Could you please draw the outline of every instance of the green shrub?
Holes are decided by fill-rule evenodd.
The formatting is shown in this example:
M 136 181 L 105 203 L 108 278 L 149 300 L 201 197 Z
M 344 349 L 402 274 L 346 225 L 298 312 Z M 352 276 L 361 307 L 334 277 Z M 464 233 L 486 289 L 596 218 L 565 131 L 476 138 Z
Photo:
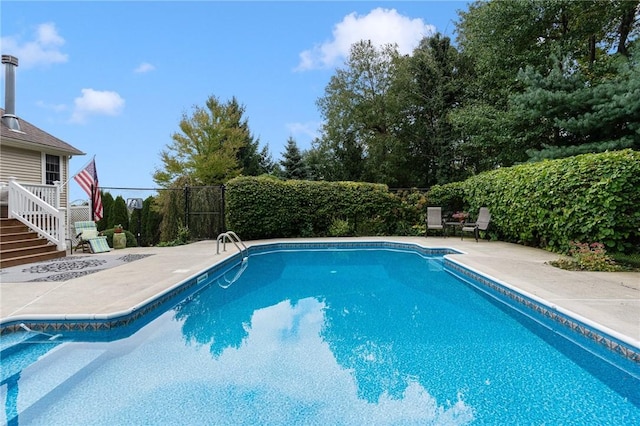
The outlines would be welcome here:
M 601 243 L 586 243 L 572 242 L 569 254 L 573 256 L 579 266 L 584 270 L 601 271 L 609 271 L 616 270 L 615 263 L 607 254 L 603 244 Z
M 170 247 L 184 245 L 188 244 L 191 238 L 191 234 L 189 229 L 181 224 L 180 224 L 177 231 L 177 235 L 175 239 L 170 241 L 163 241 L 158 244 L 158 247 Z
M 424 235 L 425 206 L 441 206 L 445 217 L 457 211 L 468 211 L 474 220 L 480 207 L 487 206 L 493 216 L 488 233 L 491 238 L 546 248 L 567 254 L 572 241 L 600 241 L 610 253 L 634 253 L 640 245 L 640 152 L 624 150 L 598 154 L 590 154 L 499 169 L 477 175 L 465 181 L 433 186 L 426 195 L 411 191 L 391 195 L 384 185 L 348 182 L 283 181 L 264 177 L 240 177 L 228 182 L 226 195 L 227 225 L 244 239 L 323 236 L 348 233 L 355 236 L 376 235 Z
M 439 185 L 435 185 L 431 187 L 427 194 L 427 206 L 440 206 L 444 217 L 449 216 L 455 212 L 464 210 L 468 207 L 465 201 L 465 182 L 454 182 L 449 184 Z
M 640 270 L 640 252 L 628 254 L 621 253 L 617 253 L 611 254 L 611 258 L 618 264 L 623 265 L 623 266 L 636 271 Z
M 190 230 L 186 226 L 180 225 L 178 229 L 178 232 L 176 240 L 179 244 L 187 244 L 191 238 L 191 234 Z
M 601 241 L 609 252 L 632 252 L 637 249 L 640 239 L 640 152 L 624 150 L 598 154 L 587 154 L 563 159 L 527 164 L 491 171 L 474 176 L 464 182 L 465 199 L 472 214 L 482 206 L 488 207 L 492 215 L 490 233 L 503 240 L 538 246 L 565 253 L 569 251 L 571 241 Z
M 427 197 L 425 193 L 418 190 L 412 189 L 400 191 L 394 195 L 399 199 L 400 205 L 396 214 L 396 223 L 394 233 L 398 235 L 411 236 L 424 235 L 426 228 L 426 215 Z
M 332 237 L 351 236 L 353 232 L 348 220 L 344 220 L 336 218 L 332 222 L 330 226 L 328 231 L 328 235 Z
M 398 198 L 389 192 L 385 185 L 365 183 L 345 182 L 319 182 L 296 180 L 283 181 L 262 177 L 239 177 L 228 182 L 226 189 L 226 207 L 228 228 L 235 231 L 242 239 L 252 239 L 286 237 L 306 237 L 330 235 L 330 228 L 335 219 L 347 221 L 350 227 L 358 235 L 390 234 L 395 228 L 396 218 L 402 208 Z
M 569 251 L 570 258 L 562 258 L 558 260 L 550 262 L 551 265 L 564 269 L 571 270 L 598 271 L 603 271 L 607 272 L 624 270 L 624 268 L 616 264 L 616 262 L 608 256 L 602 243 L 589 243 L 571 242 L 571 248 Z

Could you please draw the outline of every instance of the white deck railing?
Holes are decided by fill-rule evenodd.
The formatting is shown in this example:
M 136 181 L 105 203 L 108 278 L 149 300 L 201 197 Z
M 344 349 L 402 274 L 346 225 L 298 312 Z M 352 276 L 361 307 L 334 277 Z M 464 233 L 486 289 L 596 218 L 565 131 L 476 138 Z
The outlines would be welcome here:
M 13 178 L 9 178 L 8 213 L 9 218 L 15 218 L 57 246 L 57 250 L 66 250 L 65 219 L 65 213 L 59 210 L 59 186 L 40 185 L 28 184 L 23 186 Z
M 33 194 L 56 209 L 60 209 L 60 187 L 54 183 L 54 185 L 47 185 L 27 183 L 23 183 L 21 184 L 25 189 Z

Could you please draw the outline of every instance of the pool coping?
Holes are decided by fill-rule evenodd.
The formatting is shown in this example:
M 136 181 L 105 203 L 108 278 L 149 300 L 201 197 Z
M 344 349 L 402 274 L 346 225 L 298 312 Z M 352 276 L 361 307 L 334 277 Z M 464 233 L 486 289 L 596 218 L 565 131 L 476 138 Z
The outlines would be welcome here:
M 544 316 L 590 339 L 597 344 L 640 366 L 640 342 L 567 309 L 558 306 L 542 298 L 529 293 L 451 258 L 449 254 L 466 254 L 463 250 L 445 247 L 426 247 L 416 242 L 403 242 L 384 240 L 355 240 L 353 241 L 298 241 L 253 243 L 249 248 L 249 254 L 263 250 L 304 249 L 325 249 L 334 248 L 349 249 L 366 248 L 416 250 L 424 254 L 441 255 L 445 256 L 445 264 L 458 272 L 487 286 L 509 298 L 515 303 L 523 304 L 537 311 Z M 78 314 L 62 315 L 28 314 L 11 316 L 0 320 L 0 335 L 22 330 L 21 323 L 36 331 L 46 332 L 106 331 L 129 326 L 173 300 L 179 297 L 183 298 L 191 292 L 197 291 L 204 278 L 233 266 L 241 261 L 240 252 L 216 262 L 137 304 L 130 308 L 105 314 Z

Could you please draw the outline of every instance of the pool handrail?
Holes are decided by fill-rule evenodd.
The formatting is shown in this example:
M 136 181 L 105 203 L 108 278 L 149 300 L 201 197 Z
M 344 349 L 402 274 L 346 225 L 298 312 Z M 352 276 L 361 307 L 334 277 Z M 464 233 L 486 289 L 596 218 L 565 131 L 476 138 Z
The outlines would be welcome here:
M 222 233 L 217 237 L 217 250 L 216 255 L 220 254 L 220 243 L 222 240 L 223 246 L 223 251 L 226 251 L 226 241 L 228 240 L 232 242 L 241 254 L 243 258 L 243 260 L 248 257 L 248 249 L 242 241 L 235 232 L 231 231 L 226 232 Z M 239 243 L 242 247 L 237 244 Z

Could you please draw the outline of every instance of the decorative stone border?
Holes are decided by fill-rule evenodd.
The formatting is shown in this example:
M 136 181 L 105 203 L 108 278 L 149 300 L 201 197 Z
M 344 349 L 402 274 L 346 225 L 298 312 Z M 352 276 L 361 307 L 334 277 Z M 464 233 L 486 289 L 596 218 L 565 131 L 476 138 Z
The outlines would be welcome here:
M 514 304 L 527 309 L 532 313 L 563 327 L 568 331 L 575 333 L 602 348 L 612 352 L 640 367 L 640 350 L 632 345 L 622 341 L 597 328 L 588 325 L 570 315 L 563 313 L 554 305 L 550 306 L 529 297 L 477 272 L 471 270 L 445 257 L 444 262 L 445 270 L 449 269 L 455 275 L 459 275 L 471 281 L 471 285 L 482 286 L 488 291 L 490 295 L 504 301 L 513 306 Z
M 448 254 L 462 254 L 458 251 L 450 248 L 428 248 L 416 244 L 410 243 L 375 241 L 371 242 L 363 241 L 355 241 L 353 242 L 303 242 L 271 243 L 252 245 L 249 249 L 250 254 L 267 251 L 288 250 L 314 249 L 318 250 L 329 249 L 385 249 L 412 250 L 424 255 L 441 256 Z

